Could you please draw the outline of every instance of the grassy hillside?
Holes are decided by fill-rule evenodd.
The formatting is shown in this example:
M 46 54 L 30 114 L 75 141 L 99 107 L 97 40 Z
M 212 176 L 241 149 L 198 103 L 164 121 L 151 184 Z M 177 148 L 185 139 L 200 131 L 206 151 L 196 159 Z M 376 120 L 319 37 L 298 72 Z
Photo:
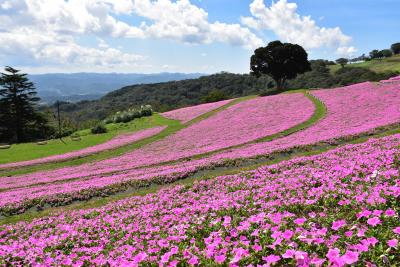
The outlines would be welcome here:
M 392 57 L 383 59 L 375 59 L 373 60 L 360 63 L 352 64 L 347 65 L 346 67 L 358 67 L 367 68 L 375 72 L 382 73 L 380 72 L 392 71 L 396 71 L 400 72 L 400 55 L 397 55 Z M 341 68 L 339 65 L 332 65 L 334 66 L 330 66 L 331 71 L 334 72 Z
M 56 139 L 50 140 L 44 145 L 39 145 L 35 142 L 31 143 L 14 144 L 10 149 L 0 150 L 0 164 L 35 159 L 54 155 L 63 154 L 68 152 L 75 151 L 88 147 L 103 143 L 120 134 L 127 133 L 132 133 L 141 130 L 158 126 L 165 125 L 167 120 L 158 114 L 156 114 L 150 117 L 145 117 L 126 123 L 108 124 L 107 126 L 108 132 L 103 134 L 91 134 L 90 129 L 84 130 L 77 132 L 80 136 L 82 140 L 74 141 L 68 137 L 62 139 L 63 141 Z

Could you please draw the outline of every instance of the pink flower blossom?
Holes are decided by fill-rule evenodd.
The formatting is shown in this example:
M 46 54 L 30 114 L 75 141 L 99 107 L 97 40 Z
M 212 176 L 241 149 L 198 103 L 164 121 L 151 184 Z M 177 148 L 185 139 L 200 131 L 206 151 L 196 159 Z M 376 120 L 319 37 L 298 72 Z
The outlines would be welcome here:
M 198 258 L 199 257 L 194 256 L 187 262 L 191 265 L 197 265 L 199 263 Z
M 286 230 L 282 233 L 282 237 L 287 240 L 291 239 L 293 236 L 294 235 L 293 231 L 290 230 Z
M 293 258 L 295 256 L 295 252 L 297 251 L 290 249 L 288 249 L 283 255 L 282 253 L 282 257 L 285 259 L 289 258 Z
M 392 217 L 396 215 L 396 213 L 393 209 L 389 209 L 385 211 L 385 215 L 389 217 Z
M 226 259 L 226 256 L 222 254 L 220 255 L 216 255 L 214 258 L 217 263 L 220 264 L 224 263 Z
M 340 250 L 336 248 L 332 249 L 329 249 L 329 250 L 326 256 L 331 262 L 336 262 L 339 258 L 340 260 Z
M 303 225 L 307 220 L 304 218 L 298 218 L 294 220 L 294 223 L 298 225 Z
M 381 220 L 377 217 L 373 217 L 367 220 L 367 224 L 372 226 L 376 226 L 380 224 L 381 224 Z
M 388 240 L 387 245 L 388 243 L 388 246 L 392 248 L 396 248 L 398 245 L 398 240 L 396 239 L 390 239 L 392 240 Z
M 280 256 L 276 255 L 268 255 L 270 256 L 263 257 L 263 259 L 267 264 L 268 266 L 272 264 L 277 263 L 281 258 Z
M 341 258 L 345 263 L 350 265 L 357 262 L 358 261 L 359 253 L 348 250 Z
M 400 235 L 400 227 L 395 227 L 393 230 L 393 232 Z
M 332 227 L 330 227 L 334 230 L 337 230 L 345 226 L 346 225 L 346 221 L 344 220 L 337 220 L 339 221 L 335 221 L 332 223 Z

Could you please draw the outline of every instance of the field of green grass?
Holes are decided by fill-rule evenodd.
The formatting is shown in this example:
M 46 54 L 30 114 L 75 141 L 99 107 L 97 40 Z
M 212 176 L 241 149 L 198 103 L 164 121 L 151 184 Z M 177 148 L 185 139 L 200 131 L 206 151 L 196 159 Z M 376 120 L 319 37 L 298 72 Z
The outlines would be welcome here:
M 392 57 L 384 59 L 377 59 L 360 63 L 353 64 L 349 64 L 345 67 L 360 67 L 367 68 L 375 72 L 382 73 L 380 72 L 391 71 L 396 71 L 400 72 L 400 55 L 397 55 Z M 331 72 L 335 72 L 342 67 L 338 65 L 332 65 L 334 66 L 330 66 Z

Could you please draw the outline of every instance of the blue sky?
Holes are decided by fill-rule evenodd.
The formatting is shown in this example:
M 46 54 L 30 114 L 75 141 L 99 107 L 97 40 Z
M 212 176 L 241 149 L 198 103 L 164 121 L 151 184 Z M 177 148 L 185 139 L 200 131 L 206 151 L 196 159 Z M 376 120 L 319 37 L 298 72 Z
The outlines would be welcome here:
M 3 65 L 12 65 L 30 73 L 63 72 L 134 72 L 143 73 L 166 72 L 191 72 L 212 73 L 223 71 L 241 73 L 248 72 L 249 58 L 255 48 L 276 39 L 299 44 L 304 46 L 312 59 L 318 58 L 335 59 L 341 56 L 349 57 L 367 53 L 371 50 L 388 48 L 393 42 L 400 42 L 400 0 L 382 0 L 378 1 L 366 0 L 277 0 L 273 1 L 251 0 L 81 0 L 0 0 L 0 59 Z

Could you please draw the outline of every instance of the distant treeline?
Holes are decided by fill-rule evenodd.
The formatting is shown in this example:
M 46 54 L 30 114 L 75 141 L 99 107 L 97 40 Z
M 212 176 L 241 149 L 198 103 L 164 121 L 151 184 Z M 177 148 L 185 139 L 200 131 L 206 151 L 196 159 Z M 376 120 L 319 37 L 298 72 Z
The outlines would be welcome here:
M 199 103 L 217 101 L 226 98 L 234 98 L 249 95 L 266 94 L 273 93 L 274 84 L 272 79 L 267 76 L 263 76 L 259 78 L 246 74 L 234 74 L 224 72 L 208 76 L 204 76 L 197 79 L 151 84 L 147 84 L 128 86 L 110 93 L 98 100 L 90 101 L 83 101 L 76 103 L 62 103 L 61 108 L 62 113 L 74 121 L 80 124 L 81 127 L 87 127 L 86 123 L 95 121 L 102 120 L 118 111 L 133 107 L 137 107 L 144 103 L 149 104 L 153 107 L 154 111 L 162 112 L 182 107 L 200 104 Z M 322 60 L 312 60 L 311 63 L 312 70 L 300 75 L 296 78 L 288 81 L 287 88 L 293 89 L 324 88 L 329 88 L 351 84 L 366 81 L 377 81 L 397 75 L 395 72 L 377 73 L 365 68 L 343 68 L 332 74 L 328 66 L 334 64 L 330 61 Z
M 399 55 L 400 53 L 400 43 L 395 43 L 391 45 L 390 49 L 385 49 L 381 50 L 375 49 L 370 52 L 368 56 L 364 54 L 360 56 L 352 58 L 340 58 L 336 60 L 336 63 L 342 66 L 343 67 L 349 63 L 355 63 L 359 62 L 370 61 L 374 59 L 380 59 L 389 58 L 393 56 L 394 55 Z
M 266 90 L 266 86 L 274 87 L 272 80 L 268 77 L 262 77 L 258 79 L 254 76 L 248 75 L 225 73 L 221 73 L 194 79 L 152 84 L 145 84 L 128 86 L 112 92 L 98 100 L 88 101 L 83 101 L 75 103 L 61 103 L 61 112 L 75 121 L 82 123 L 94 120 L 102 120 L 118 111 L 137 107 L 145 103 L 151 105 L 154 111 L 162 112 L 174 109 L 180 107 L 195 105 L 205 102 L 212 102 L 227 98 L 233 98 L 247 95 L 258 94 Z
M 329 67 L 332 63 L 331 61 L 321 60 L 311 60 L 311 66 L 312 70 L 303 74 L 299 75 L 295 79 L 288 82 L 288 88 L 296 89 L 301 88 L 309 89 L 310 88 L 329 88 L 342 86 L 368 81 L 378 81 L 392 77 L 398 75 L 398 73 L 393 71 L 385 72 L 381 73 L 377 73 L 367 68 L 357 67 L 342 68 L 333 73 Z

